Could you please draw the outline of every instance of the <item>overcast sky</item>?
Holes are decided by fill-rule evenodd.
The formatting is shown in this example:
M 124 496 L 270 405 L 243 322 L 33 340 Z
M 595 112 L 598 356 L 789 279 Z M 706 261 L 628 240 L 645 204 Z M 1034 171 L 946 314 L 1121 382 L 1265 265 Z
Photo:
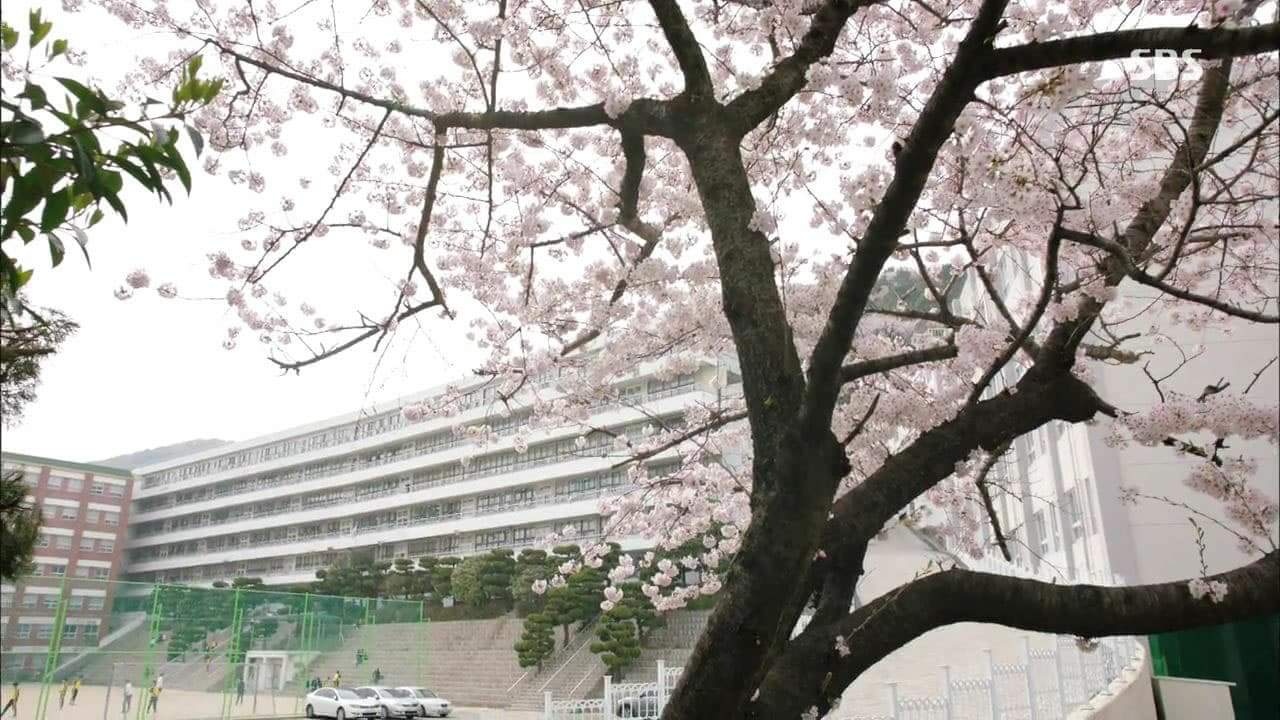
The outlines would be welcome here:
M 465 327 L 433 317 L 402 326 L 399 340 L 380 358 L 364 346 L 286 377 L 267 358 L 266 349 L 248 333 L 242 333 L 239 347 L 230 352 L 221 347 L 227 326 L 238 325 L 224 301 L 162 300 L 149 290 L 124 303 L 112 297 L 127 271 L 147 268 L 155 284 L 173 280 L 184 295 L 219 287 L 208 280 L 206 254 L 238 243 L 237 218 L 261 199 L 219 177 L 210 177 L 194 166 L 195 188 L 189 199 L 178 190 L 175 205 L 165 206 L 139 191 L 130 192 L 127 203 L 132 220 L 127 226 L 111 217 L 90 232 L 91 271 L 77 252 L 70 249 L 62 266 L 49 271 L 47 248 L 38 240 L 18 255 L 26 266 L 38 268 L 28 293 L 35 303 L 61 309 L 82 326 L 56 356 L 44 362 L 37 400 L 28 406 L 19 424 L 4 433 L 4 449 L 84 462 L 195 438 L 241 440 L 358 409 L 466 375 L 481 356 L 464 338 Z M 270 289 L 284 291 L 293 301 L 310 300 L 329 321 L 352 320 L 356 307 L 326 300 L 338 285 L 390 289 L 403 270 L 353 236 L 334 233 L 318 263 L 294 257 Z M 55 7 L 45 7 L 45 15 L 55 21 L 54 37 L 70 37 L 72 45 L 88 51 L 91 63 L 84 73 L 114 78 L 118 63 L 132 60 L 118 49 L 165 39 L 129 30 L 114 20 L 103 23 L 92 14 L 66 16 Z M 27 10 L 18 2 L 6 2 L 3 17 L 25 31 Z M 308 161 L 328 163 L 327 153 L 295 153 L 286 159 L 291 171 Z
M 90 232 L 91 271 L 78 251 L 70 248 L 61 267 L 50 270 L 47 248 L 39 239 L 17 254 L 24 266 L 37 268 L 27 293 L 36 304 L 61 309 L 81 326 L 56 355 L 44 362 L 37 399 L 27 407 L 18 425 L 4 430 L 4 450 L 87 462 L 195 438 L 243 439 L 355 410 L 466 375 L 481 357 L 464 342 L 462 328 L 434 318 L 401 327 L 399 340 L 382 359 L 364 346 L 286 377 L 267 359 L 266 349 L 247 331 L 233 352 L 221 348 L 227 326 L 239 325 L 224 301 L 163 300 L 150 290 L 122 303 L 112 295 L 130 269 L 145 267 L 156 282 L 175 281 L 183 295 L 222 287 L 208 279 L 206 253 L 238 243 L 236 221 L 253 199 L 245 191 L 193 167 L 195 186 L 189 199 L 174 182 L 175 204 L 170 207 L 139 191 L 126 195 L 131 221 L 126 225 L 110 216 Z M 324 262 L 299 262 L 272 289 L 313 302 L 330 321 L 353 320 L 355 307 L 323 302 L 336 283 L 393 284 L 392 271 L 354 235 L 329 237 L 352 245 L 339 255 L 324 254 Z M 108 75 L 112 62 L 123 61 L 109 49 L 148 40 L 114 21 L 88 30 L 83 16 L 66 16 L 47 6 L 44 14 L 55 21 L 54 37 L 66 37 L 90 54 L 88 73 Z M 26 32 L 26 10 L 17 3 L 4 3 L 4 20 Z

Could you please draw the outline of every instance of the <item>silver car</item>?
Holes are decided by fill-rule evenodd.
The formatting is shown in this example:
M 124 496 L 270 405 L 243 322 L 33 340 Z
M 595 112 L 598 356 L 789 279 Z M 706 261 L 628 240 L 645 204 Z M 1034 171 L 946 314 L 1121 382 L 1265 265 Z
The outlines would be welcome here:
M 378 703 L 380 707 L 380 716 L 382 720 L 415 718 L 421 714 L 421 706 L 418 700 L 408 691 L 380 686 L 365 686 L 356 688 L 355 691 L 361 698 Z
M 402 687 L 397 689 L 409 692 L 420 704 L 424 716 L 431 717 L 447 717 L 451 711 L 451 703 L 425 687 Z

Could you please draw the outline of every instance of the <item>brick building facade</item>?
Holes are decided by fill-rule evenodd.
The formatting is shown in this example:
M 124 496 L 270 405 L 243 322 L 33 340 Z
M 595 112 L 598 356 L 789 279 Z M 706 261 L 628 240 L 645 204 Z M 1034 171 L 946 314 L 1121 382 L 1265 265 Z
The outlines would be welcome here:
M 4 473 L 19 471 L 43 517 L 41 531 L 34 554 L 32 572 L 16 583 L 0 584 L 0 650 L 3 654 L 3 673 L 8 677 L 42 672 L 50 647 L 57 641 L 63 662 L 84 649 L 96 647 L 100 639 L 109 634 L 114 585 L 121 572 L 133 484 L 130 472 L 120 469 L 5 452 L 0 457 Z M 62 633 L 56 633 L 58 615 L 63 616 Z

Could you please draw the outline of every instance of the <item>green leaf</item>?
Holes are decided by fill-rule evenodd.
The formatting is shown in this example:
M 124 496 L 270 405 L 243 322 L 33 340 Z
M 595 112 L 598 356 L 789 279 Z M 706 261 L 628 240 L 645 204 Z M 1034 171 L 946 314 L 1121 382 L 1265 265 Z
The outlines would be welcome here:
M 87 266 L 91 268 L 91 261 L 87 250 L 87 246 L 89 239 L 86 233 L 80 227 L 73 227 L 74 236 L 81 249 L 86 261 Z M 95 211 L 95 215 L 101 218 L 101 211 Z
M 29 40 L 29 47 L 34 47 L 40 43 L 48 34 L 52 28 L 52 22 L 42 20 L 41 12 L 38 8 L 30 12 L 29 17 L 29 26 L 31 33 Z
M 38 109 L 48 105 L 47 96 L 44 90 L 38 85 L 28 82 L 25 86 L 22 93 L 17 96 L 21 98 L 26 98 L 31 101 L 33 108 Z
M 41 127 L 36 121 L 23 119 L 12 122 L 10 126 L 7 139 L 14 145 L 35 145 L 45 141 L 45 136 Z
M 191 175 L 177 148 L 171 144 L 164 147 L 165 153 L 171 158 L 170 166 L 177 174 L 181 183 L 189 194 L 191 190 Z
M 52 259 L 52 263 L 54 267 L 58 266 L 62 261 L 65 255 L 65 248 L 60 238 L 53 234 L 48 234 L 48 241 Z
M 204 144 L 203 138 L 200 132 L 193 126 L 185 126 L 195 151 L 196 157 L 200 157 Z
M 17 177 L 14 181 L 11 194 L 8 201 L 3 210 L 3 215 L 6 220 L 12 221 L 25 215 L 39 205 L 44 193 L 45 186 L 34 177 L 34 172 Z
M 15 47 L 19 40 L 19 33 L 6 23 L 0 23 L 0 46 L 7 51 Z
M 49 233 L 62 224 L 66 218 L 70 205 L 70 195 L 69 188 L 55 192 L 45 198 L 40 227 L 42 232 Z
M 48 58 L 52 59 L 67 52 L 69 46 L 67 40 L 63 39 L 56 39 L 52 44 Z
M 90 228 L 95 225 L 103 219 L 104 213 L 99 209 L 95 209 L 90 216 L 89 223 Z
M 78 105 L 82 105 L 99 114 L 105 114 L 108 110 L 105 99 L 98 93 L 74 79 L 61 77 L 54 78 L 74 95 L 79 101 Z
M 29 224 L 22 220 L 22 224 L 17 226 L 16 231 L 23 240 L 25 245 L 35 238 L 35 231 Z

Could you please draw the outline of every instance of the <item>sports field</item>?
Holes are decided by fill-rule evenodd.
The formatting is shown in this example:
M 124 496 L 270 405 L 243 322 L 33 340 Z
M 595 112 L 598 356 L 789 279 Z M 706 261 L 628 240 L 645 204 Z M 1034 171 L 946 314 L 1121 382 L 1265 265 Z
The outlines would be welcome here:
M 51 688 L 45 715 L 46 720 L 136 720 L 137 704 L 144 695 L 135 688 L 134 703 L 127 716 L 123 712 L 121 687 L 112 688 L 109 696 L 107 687 L 86 685 L 81 688 L 75 704 L 71 705 L 69 693 L 65 703 L 59 708 L 58 686 Z M 162 692 L 155 714 L 147 713 L 145 720 L 215 720 L 222 717 L 223 696 L 219 693 L 167 689 Z M 300 697 L 279 695 L 273 696 L 263 693 L 255 697 L 248 693 L 239 704 L 231 697 L 230 718 L 301 718 L 303 705 Z M 461 720 L 538 720 L 542 713 L 527 711 L 457 707 L 449 717 Z M 28 682 L 20 686 L 20 696 L 16 717 L 11 710 L 2 720 L 34 720 L 41 685 Z M 9 686 L 3 688 L 3 702 L 8 702 Z

